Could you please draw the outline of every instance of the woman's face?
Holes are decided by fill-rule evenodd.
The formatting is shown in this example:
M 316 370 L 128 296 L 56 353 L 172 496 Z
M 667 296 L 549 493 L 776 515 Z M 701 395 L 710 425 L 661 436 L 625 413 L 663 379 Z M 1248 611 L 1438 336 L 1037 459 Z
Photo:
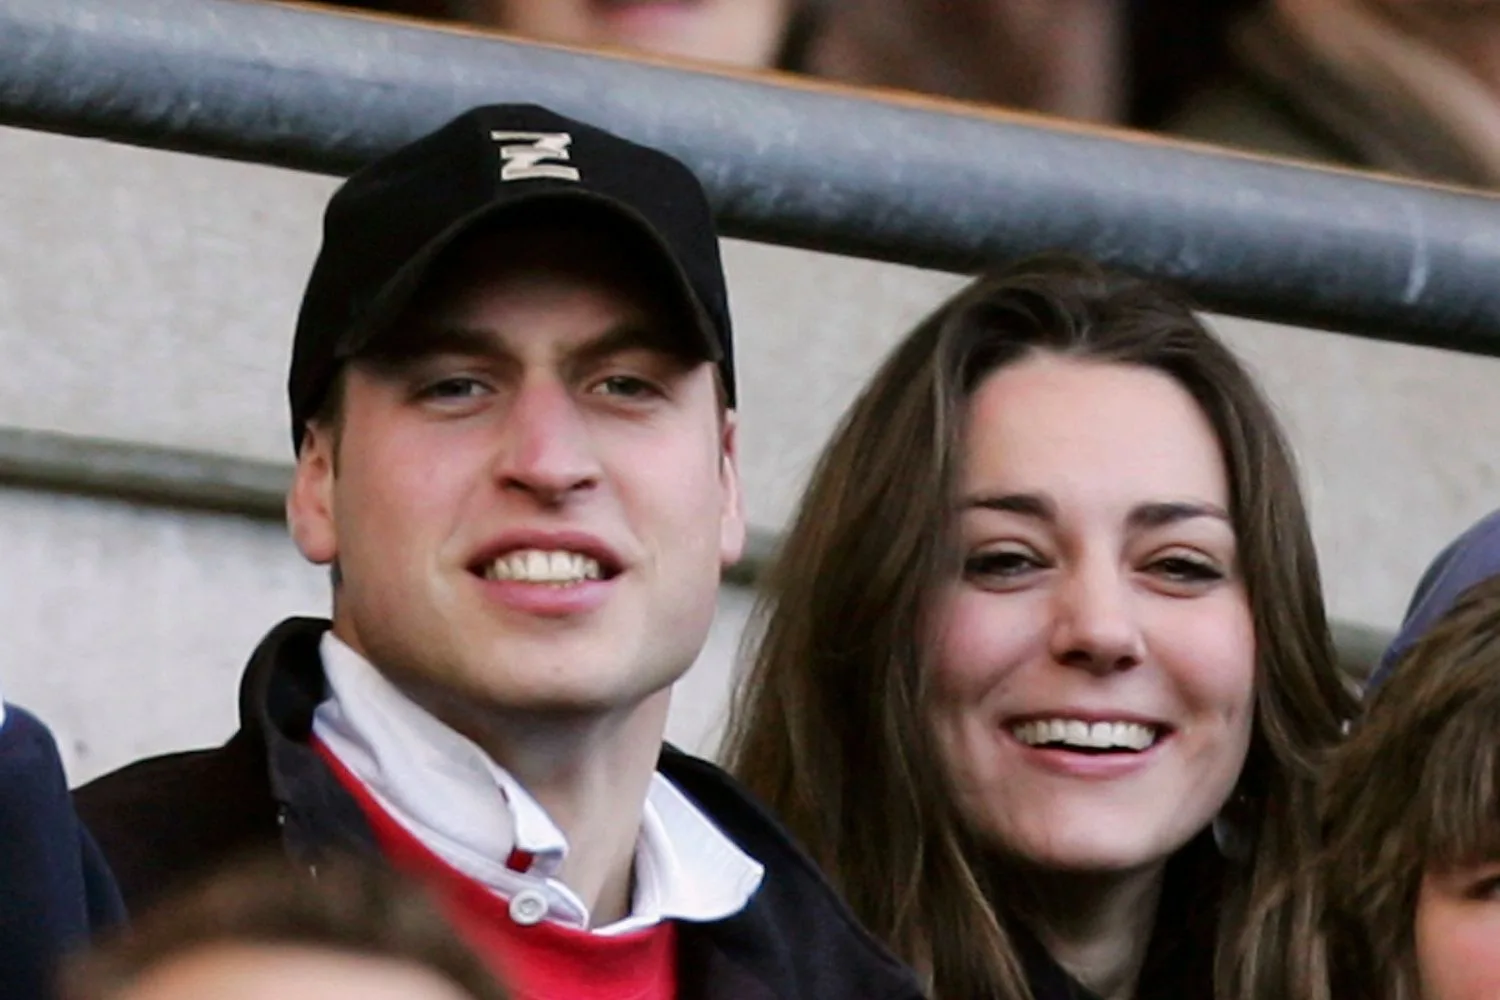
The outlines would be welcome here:
M 1045 869 L 1074 872 L 1126 872 L 1155 866 L 1205 828 L 1230 796 L 1245 760 L 1252 728 L 1256 644 L 1245 586 L 1240 576 L 1226 470 L 1213 429 L 1191 397 L 1173 380 L 1151 369 L 1038 355 L 990 374 L 970 401 L 957 513 L 963 566 L 941 595 L 935 620 L 937 651 L 930 717 L 965 816 L 988 842 Z
M 1500 996 L 1500 868 L 1499 862 L 1445 872 L 1429 872 L 1424 876 L 1419 893 L 1414 922 L 1414 940 L 1423 1000 L 1488 1000 Z
M 769 67 L 774 63 L 791 15 L 791 0 L 455 0 L 454 8 L 461 16 L 541 41 L 588 48 L 612 47 L 749 68 Z

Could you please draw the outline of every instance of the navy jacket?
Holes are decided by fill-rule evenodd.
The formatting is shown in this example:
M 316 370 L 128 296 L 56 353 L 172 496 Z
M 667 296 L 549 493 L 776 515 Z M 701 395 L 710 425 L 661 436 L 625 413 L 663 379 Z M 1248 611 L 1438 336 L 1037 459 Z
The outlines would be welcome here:
M 1402 655 L 1452 608 L 1465 591 L 1500 573 L 1500 510 L 1485 516 L 1446 547 L 1427 568 L 1417 585 L 1400 629 L 1382 656 L 1366 687 L 1366 699 L 1387 678 Z
M 65 953 L 87 941 L 91 934 L 119 922 L 124 915 L 119 890 L 96 844 L 75 814 L 56 746 L 48 729 L 28 713 L 8 705 L 0 732 L 0 1000 L 41 1000 L 52 995 L 51 981 L 59 958 Z
M 327 694 L 318 645 L 328 622 L 295 618 L 273 629 L 252 657 L 241 688 L 241 730 L 221 748 L 144 760 L 80 789 L 76 796 L 82 816 L 97 836 L 119 877 L 132 912 L 149 904 L 173 884 L 198 875 L 247 850 L 278 848 L 295 864 L 311 869 L 333 853 L 374 854 L 378 847 L 361 810 L 308 742 L 314 710 Z M 764 882 L 746 909 L 724 921 L 679 925 L 679 997 L 683 1000 L 920 1000 L 921 990 L 914 976 L 863 931 L 817 870 L 780 827 L 723 772 L 705 762 L 664 747 L 659 769 L 767 871 Z

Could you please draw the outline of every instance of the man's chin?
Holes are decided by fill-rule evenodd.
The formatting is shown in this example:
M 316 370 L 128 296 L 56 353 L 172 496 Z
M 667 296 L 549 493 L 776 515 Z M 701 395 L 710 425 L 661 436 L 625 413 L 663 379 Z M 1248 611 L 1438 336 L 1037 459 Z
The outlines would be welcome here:
M 462 693 L 465 701 L 498 714 L 514 713 L 520 716 L 601 716 L 629 710 L 669 688 L 677 676 L 644 675 L 640 672 L 612 665 L 591 669 L 576 662 L 550 660 L 532 664 L 510 662 L 504 678 L 475 673 L 463 678 L 456 678 L 451 687 Z

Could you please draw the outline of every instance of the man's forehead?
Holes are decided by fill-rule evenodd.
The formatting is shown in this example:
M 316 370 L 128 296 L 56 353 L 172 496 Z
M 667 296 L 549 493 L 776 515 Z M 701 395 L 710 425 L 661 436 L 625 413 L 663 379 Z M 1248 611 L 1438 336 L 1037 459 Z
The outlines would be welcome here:
M 564 256 L 501 243 L 497 235 L 461 248 L 460 254 L 437 262 L 403 313 L 372 346 L 378 354 L 393 352 L 407 356 L 445 352 L 518 354 L 543 348 L 558 353 L 649 347 L 691 356 L 706 355 L 702 322 L 669 277 L 606 244 L 554 244 L 574 251 Z
M 411 322 L 392 332 L 384 353 L 392 360 L 403 358 L 411 360 L 447 355 L 516 359 L 561 360 L 607 357 L 634 350 L 663 351 L 677 356 L 701 353 L 689 350 L 693 343 L 690 332 L 677 332 L 660 324 L 626 319 L 606 325 L 559 328 L 545 332 L 513 326 L 445 321 L 440 317 L 413 317 Z

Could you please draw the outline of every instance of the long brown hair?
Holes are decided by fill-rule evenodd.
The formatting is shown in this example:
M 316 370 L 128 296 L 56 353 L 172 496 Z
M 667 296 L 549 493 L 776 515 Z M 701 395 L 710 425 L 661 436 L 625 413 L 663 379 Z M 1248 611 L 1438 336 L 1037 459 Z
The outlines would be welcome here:
M 1346 743 L 1332 755 L 1326 776 L 1324 807 L 1327 845 L 1319 869 L 1327 881 L 1328 937 L 1334 996 L 1366 1000 L 1416 1000 L 1420 995 L 1413 935 L 1413 920 L 1423 874 L 1500 860 L 1500 620 L 1500 578 L 1492 578 L 1467 590 L 1449 612 L 1405 654 L 1376 693 Z
M 1228 469 L 1233 517 L 1258 645 L 1255 730 L 1235 798 L 1254 838 L 1253 857 L 1227 877 L 1213 962 L 1218 996 L 1240 1000 L 1284 1000 L 1317 971 L 1306 945 L 1317 917 L 1313 884 L 1297 875 L 1316 846 L 1313 792 L 1318 759 L 1353 710 L 1352 697 L 1337 673 L 1310 535 L 1293 461 L 1269 405 L 1233 354 L 1203 328 L 1184 301 L 1169 292 L 1071 258 L 1049 256 L 979 279 L 940 307 L 895 349 L 844 417 L 816 470 L 762 593 L 757 618 L 760 648 L 737 693 L 726 749 L 731 769 L 789 825 L 871 929 L 904 958 L 929 972 L 935 997 L 1028 997 L 1009 915 L 1000 909 L 992 856 L 972 840 L 953 804 L 923 711 L 930 652 L 924 639 L 934 596 L 958 566 L 952 509 L 969 397 L 985 376 L 1034 352 L 1152 368 L 1170 376 L 1193 396 L 1215 429 Z

